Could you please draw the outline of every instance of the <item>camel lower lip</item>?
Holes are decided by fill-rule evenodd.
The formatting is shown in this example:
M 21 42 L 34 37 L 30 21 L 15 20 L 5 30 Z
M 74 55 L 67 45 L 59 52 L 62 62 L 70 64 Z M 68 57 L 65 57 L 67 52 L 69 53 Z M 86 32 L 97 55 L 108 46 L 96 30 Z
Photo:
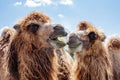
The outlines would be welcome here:
M 80 43 L 78 44 L 71 44 L 70 43 L 69 48 L 76 48 L 80 45 L 82 44 Z

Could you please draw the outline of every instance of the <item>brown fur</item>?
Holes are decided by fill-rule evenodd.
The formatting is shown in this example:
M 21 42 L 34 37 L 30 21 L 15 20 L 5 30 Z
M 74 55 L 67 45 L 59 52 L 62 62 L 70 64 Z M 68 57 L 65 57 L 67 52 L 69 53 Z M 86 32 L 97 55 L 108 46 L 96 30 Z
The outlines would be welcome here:
M 120 80 L 120 38 L 118 37 L 111 37 L 113 38 L 109 39 L 109 42 L 107 44 L 108 51 L 111 56 L 112 60 L 113 70 L 113 77 L 114 79 L 112 80 Z
M 0 80 L 7 80 L 6 76 L 7 77 L 9 75 L 7 70 L 6 66 L 8 66 L 8 65 L 7 61 L 8 63 L 7 58 L 8 54 L 7 54 L 11 43 L 16 33 L 17 32 L 13 29 L 8 28 L 4 29 L 0 38 L 0 72 L 1 76 L 0 74 Z
M 52 32 L 51 28 L 46 29 L 45 32 L 42 25 L 39 30 L 33 34 L 33 33 L 28 31 L 28 25 L 32 23 L 34 23 L 39 24 L 40 22 L 45 23 L 49 22 L 50 18 L 44 14 L 39 12 L 32 12 L 19 22 L 17 23 L 20 24 L 21 32 L 19 35 L 20 36 L 16 35 L 11 44 L 10 51 L 9 50 L 8 65 L 8 70 L 10 74 L 8 78 L 10 79 L 8 80 L 57 80 L 57 67 L 56 56 L 54 50 L 46 40 L 47 37 L 49 37 L 48 35 Z
M 87 44 L 84 44 L 88 46 L 83 46 L 81 51 L 75 52 L 75 65 L 73 67 L 73 80 L 112 80 L 112 67 L 110 57 L 103 44 L 102 41 L 104 41 L 105 35 L 100 31 L 96 28 L 91 25 L 91 24 L 87 22 L 84 22 L 80 23 L 78 27 L 78 31 L 83 31 L 82 34 L 77 34 L 77 36 L 74 32 L 73 34 L 72 32 L 71 37 L 78 36 L 77 37 L 75 40 L 77 40 L 77 38 L 84 43 L 85 43 Z M 95 40 L 90 41 L 90 40 L 88 36 L 88 34 L 91 32 L 95 32 L 93 33 L 97 34 L 97 39 Z M 74 36 L 72 35 L 74 34 Z
M 32 23 L 36 22 L 34 23 L 39 22 L 46 23 L 50 21 L 51 19 L 43 13 L 35 12 L 31 12 L 33 13 L 29 14 L 18 22 L 18 24 L 21 24 L 22 28 L 20 29 L 26 30 L 28 28 L 26 26 L 31 23 Z
M 59 69 L 58 67 L 59 72 L 58 76 L 59 80 L 71 80 L 71 70 L 73 61 L 70 55 L 62 48 L 60 49 L 56 49 L 57 57 L 58 55 L 58 59 Z
M 71 75 L 71 71 L 70 68 L 72 67 L 70 67 L 72 63 L 72 59 L 69 54 L 65 52 L 66 51 L 62 49 L 64 48 L 59 48 L 61 49 L 56 49 L 60 51 L 61 52 L 57 52 L 55 48 L 55 50 L 57 54 L 57 59 L 59 66 L 58 70 L 59 70 L 58 76 L 57 74 L 59 80 L 70 80 Z M 26 22 L 25 26 L 26 25 L 27 25 L 32 22 L 35 22 L 36 24 L 36 21 L 34 21 L 35 17 L 30 17 L 30 20 L 26 20 L 29 18 L 25 19 Z M 49 22 L 50 18 L 46 17 L 42 17 L 44 18 L 44 20 L 38 19 L 37 18 L 38 22 L 40 21 L 43 22 Z M 25 22 L 19 21 L 21 22 L 17 23 L 18 25 L 22 24 L 22 26 Z M 44 14 L 42 14 L 42 13 L 38 15 L 40 16 Z M 33 14 L 28 15 L 30 16 Z M 59 26 L 59 25 L 58 24 L 58 26 Z M 24 29 L 25 31 L 25 28 Z M 19 30 L 18 29 L 18 31 L 19 31 Z M 20 29 L 20 31 L 21 31 L 21 30 Z M 42 34 L 42 36 L 43 36 L 43 35 Z M 43 41 L 43 43 L 44 43 L 44 42 Z M 67 59 L 66 60 L 66 58 L 67 58 Z
M 104 41 L 106 37 L 103 32 L 101 32 L 97 29 L 94 27 L 93 26 L 93 25 L 88 22 L 84 21 L 83 21 L 79 23 L 77 27 L 78 30 L 85 30 L 96 31 L 99 35 L 100 37 L 98 38 L 102 41 Z

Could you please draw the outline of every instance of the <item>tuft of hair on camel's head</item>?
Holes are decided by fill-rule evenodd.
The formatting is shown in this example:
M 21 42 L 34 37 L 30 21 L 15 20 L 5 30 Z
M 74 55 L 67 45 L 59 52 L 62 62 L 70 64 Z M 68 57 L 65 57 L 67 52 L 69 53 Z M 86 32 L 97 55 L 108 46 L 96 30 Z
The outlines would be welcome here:
M 83 21 L 84 22 L 80 22 L 77 27 L 79 29 L 77 31 L 70 34 L 69 40 L 68 44 L 70 49 L 75 51 L 80 50 L 82 50 L 82 48 L 86 49 L 93 48 L 97 48 L 98 44 L 100 47 L 100 44 L 104 41 L 106 37 L 104 33 L 103 32 L 99 30 L 91 24 L 89 22 Z
M 41 12 L 32 12 L 18 22 L 20 24 L 21 24 L 23 30 L 27 30 L 27 26 L 32 23 L 35 23 L 38 24 L 36 23 L 40 24 L 40 22 L 43 23 L 47 23 L 51 20 L 48 16 Z
M 111 37 L 108 42 L 107 45 L 108 51 L 112 51 L 114 53 L 119 52 L 120 54 L 120 37 Z
M 75 55 L 75 65 L 73 67 L 73 80 L 112 80 L 112 70 L 111 61 L 107 51 L 104 46 L 103 43 L 103 42 L 105 39 L 105 34 L 101 31 L 88 22 L 84 21 L 85 22 L 81 22 L 78 26 L 78 30 L 70 34 L 68 44 L 70 51 L 72 51 Z

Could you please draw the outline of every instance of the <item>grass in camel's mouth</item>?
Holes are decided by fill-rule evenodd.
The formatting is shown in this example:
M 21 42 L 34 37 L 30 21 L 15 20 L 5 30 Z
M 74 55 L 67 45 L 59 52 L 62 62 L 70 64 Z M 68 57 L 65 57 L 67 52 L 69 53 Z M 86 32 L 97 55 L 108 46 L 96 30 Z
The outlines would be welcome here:
M 66 41 L 64 37 L 65 36 L 59 36 L 55 37 L 51 39 L 56 45 L 60 47 L 64 47 L 66 45 Z

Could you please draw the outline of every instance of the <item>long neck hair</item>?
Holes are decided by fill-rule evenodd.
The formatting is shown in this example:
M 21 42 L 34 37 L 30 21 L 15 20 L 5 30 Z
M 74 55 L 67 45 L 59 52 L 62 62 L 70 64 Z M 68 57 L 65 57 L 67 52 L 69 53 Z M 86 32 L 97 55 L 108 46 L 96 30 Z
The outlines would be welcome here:
M 10 49 L 9 58 L 9 64 L 8 66 L 11 77 L 12 75 L 11 79 L 14 80 L 57 80 L 57 62 L 55 53 L 53 48 L 49 46 L 50 47 L 43 47 L 42 43 L 36 39 L 35 38 L 35 37 L 25 34 L 20 34 L 20 35 L 15 37 L 15 38 L 12 42 Z
M 102 43 L 98 42 L 96 43 L 89 48 L 85 49 L 84 48 L 81 52 L 77 53 L 76 54 L 76 60 L 75 64 L 73 68 L 74 72 L 73 77 L 74 75 L 74 80 L 112 80 L 112 67 L 110 58 Z

